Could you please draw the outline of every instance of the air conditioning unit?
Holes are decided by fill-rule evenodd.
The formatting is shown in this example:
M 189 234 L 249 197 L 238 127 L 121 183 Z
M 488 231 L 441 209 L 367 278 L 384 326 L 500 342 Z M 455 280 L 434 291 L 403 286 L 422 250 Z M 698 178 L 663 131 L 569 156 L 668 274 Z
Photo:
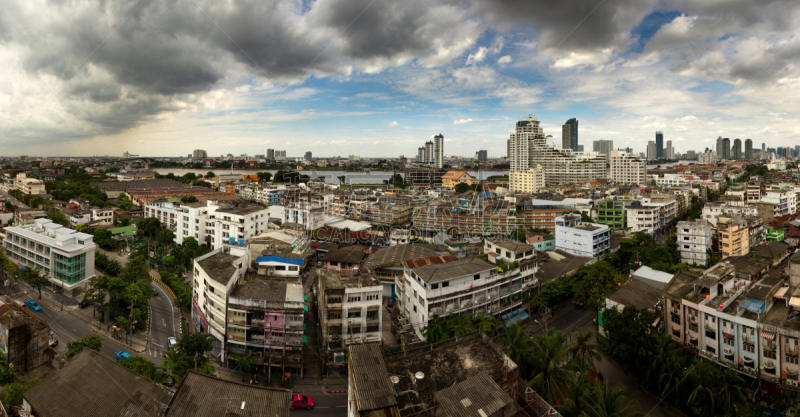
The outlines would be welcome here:
M 332 336 L 332 340 L 334 341 L 338 341 L 340 340 L 340 336 L 338 335 L 334 335 L 336 336 Z

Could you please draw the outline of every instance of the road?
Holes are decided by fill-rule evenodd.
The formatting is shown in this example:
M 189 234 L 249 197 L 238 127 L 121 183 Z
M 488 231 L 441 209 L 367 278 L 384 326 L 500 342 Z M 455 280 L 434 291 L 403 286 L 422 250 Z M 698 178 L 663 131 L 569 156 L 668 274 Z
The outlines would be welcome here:
M 1 195 L 11 202 L 12 204 L 25 209 L 29 208 L 29 207 L 15 198 L 8 194 L 3 192 L 0 192 L 0 196 Z
M 149 303 L 150 319 L 149 330 L 149 340 L 146 353 L 157 360 L 150 359 L 157 363 L 163 358 L 164 354 L 168 348 L 168 338 L 172 337 L 179 338 L 180 332 L 180 317 L 179 312 L 174 306 L 172 296 L 160 285 L 154 281 L 151 285 L 156 291 L 158 296 L 151 298 Z
M 546 325 L 548 329 L 556 329 L 561 331 L 565 334 L 575 331 L 578 327 L 584 330 L 595 330 L 595 326 L 593 320 L 596 316 L 596 312 L 588 309 L 582 309 L 576 306 L 572 298 L 562 302 L 552 310 L 552 316 L 547 321 Z M 529 325 L 532 330 L 532 334 L 536 334 L 544 332 L 544 326 L 531 321 Z
M 347 408 L 347 394 L 306 394 L 314 400 L 315 404 L 313 411 L 307 410 L 295 410 L 289 411 L 291 415 L 307 415 L 312 412 L 314 417 L 319 416 L 340 417 L 346 415 Z

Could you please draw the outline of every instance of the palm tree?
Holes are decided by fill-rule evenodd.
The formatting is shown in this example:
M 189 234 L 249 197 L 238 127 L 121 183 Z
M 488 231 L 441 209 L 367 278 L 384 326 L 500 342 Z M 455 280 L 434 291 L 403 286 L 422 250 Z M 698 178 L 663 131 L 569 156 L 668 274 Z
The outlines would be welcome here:
M 686 373 L 685 380 L 682 384 L 685 388 L 688 395 L 686 403 L 689 408 L 698 407 L 711 410 L 715 409 L 715 400 L 718 398 L 716 394 L 718 389 L 720 373 L 717 367 L 709 361 L 700 359 L 695 363 L 694 367 L 689 369 Z
M 496 333 L 500 322 L 496 317 L 489 315 L 483 312 L 481 312 L 474 316 L 473 321 L 474 327 L 489 335 Z
M 434 317 L 433 319 L 429 320 L 427 325 L 422 328 L 422 332 L 426 339 L 427 343 L 435 343 L 446 339 L 444 324 L 444 320 L 438 317 Z
M 590 331 L 584 331 L 579 327 L 575 335 L 575 340 L 571 344 L 569 351 L 571 359 L 583 372 L 588 368 L 594 370 L 595 361 L 600 362 L 602 361 L 602 357 L 600 354 L 600 348 L 598 344 L 592 341 L 593 335 Z
M 607 382 L 598 382 L 592 390 L 590 390 L 587 399 L 586 406 L 583 410 L 581 415 L 589 417 L 633 417 L 642 416 L 638 401 L 632 400 L 626 403 L 625 388 L 619 386 L 609 387 Z
M 588 396 L 593 387 L 593 383 L 588 372 L 579 372 L 574 375 L 568 385 L 568 390 L 563 405 L 555 407 L 561 415 L 571 417 L 580 415 L 582 410 L 587 407 Z
M 502 335 L 501 342 L 510 358 L 518 365 L 520 373 L 524 379 L 528 379 L 532 377 L 529 362 L 532 352 L 533 345 L 527 328 L 517 323 L 513 323 Z
M 731 369 L 726 369 L 722 371 L 722 377 L 718 379 L 718 383 L 716 391 L 718 402 L 717 406 L 722 415 L 729 416 L 739 415 L 742 410 L 739 409 L 746 406 L 746 396 L 744 392 L 744 381 L 740 378 L 736 372 Z
M 568 348 L 564 336 L 559 330 L 549 329 L 546 333 L 537 335 L 532 340 L 533 347 L 530 356 L 534 376 L 527 384 L 533 388 L 549 403 L 558 405 L 563 404 L 572 374 L 573 368 L 565 365 L 569 356 Z

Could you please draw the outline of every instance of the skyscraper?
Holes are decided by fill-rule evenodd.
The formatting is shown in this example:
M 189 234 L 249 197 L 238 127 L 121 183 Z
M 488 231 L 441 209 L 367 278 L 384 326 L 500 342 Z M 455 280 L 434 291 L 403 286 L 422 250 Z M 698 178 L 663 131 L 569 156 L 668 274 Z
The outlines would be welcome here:
M 751 139 L 746 139 L 745 142 L 745 153 L 744 158 L 748 160 L 754 159 L 753 158 L 753 143 Z
M 312 152 L 310 151 L 306 151 L 305 154 L 304 159 L 308 161 L 310 161 L 312 158 Z
M 734 141 L 733 145 L 732 154 L 732 158 L 735 160 L 741 160 L 742 158 L 742 144 L 740 139 L 736 138 Z
M 432 163 L 433 159 L 433 142 L 429 141 L 425 143 L 425 159 L 424 163 L 428 164 Z
M 267 149 L 266 155 L 266 159 L 270 161 L 274 161 L 275 159 L 275 150 L 273 149 Z
M 608 161 L 610 154 L 613 150 L 613 140 L 604 140 L 600 139 L 602 140 L 593 141 L 593 151 L 600 153 L 605 155 Z
M 568 120 L 562 127 L 562 149 L 571 149 L 577 152 L 578 150 L 578 120 L 575 118 L 573 118 Z
M 419 147 L 418 150 L 417 163 L 425 163 L 425 147 Z
M 762 142 L 761 152 L 762 150 L 762 152 L 766 152 L 766 144 Z
M 715 149 L 717 158 L 721 159 L 723 155 L 723 150 L 722 152 L 723 146 L 723 142 L 722 144 L 723 139 L 720 135 L 716 141 L 716 145 Z
M 718 154 L 720 159 L 724 159 L 729 160 L 731 159 L 731 148 L 730 139 L 728 138 L 722 138 L 721 150 Z
M 198 159 L 203 160 L 201 159 L 207 158 L 207 153 L 205 150 L 197 149 L 193 151 L 193 159 Z
M 433 155 L 433 159 L 430 163 L 434 165 L 434 167 L 439 169 L 443 168 L 443 144 L 444 138 L 441 133 L 434 136 Z
M 656 160 L 658 158 L 664 158 L 666 157 L 665 153 L 663 136 L 663 132 L 659 131 L 656 131 L 655 134 Z
M 666 159 L 673 160 L 675 159 L 674 150 L 672 146 L 672 141 L 668 139 L 666 147 L 665 155 Z
M 479 162 L 483 162 L 487 161 L 488 157 L 488 153 L 487 150 L 478 150 L 480 151 L 476 152 L 476 158 Z
M 655 141 L 649 141 L 647 147 L 647 158 L 646 156 L 647 161 L 653 161 L 657 159 L 656 146 Z

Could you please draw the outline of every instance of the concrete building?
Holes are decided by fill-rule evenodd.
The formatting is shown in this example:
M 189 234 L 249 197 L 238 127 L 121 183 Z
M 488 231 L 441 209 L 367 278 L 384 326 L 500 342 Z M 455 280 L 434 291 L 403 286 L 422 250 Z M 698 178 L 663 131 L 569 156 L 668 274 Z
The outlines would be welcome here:
M 513 171 L 509 172 L 509 191 L 513 192 L 528 193 L 532 194 L 540 192 L 546 188 L 546 183 L 545 172 L 541 165 L 538 165 L 534 168 L 530 168 L 525 171 Z
M 176 205 L 170 210 L 167 205 L 162 205 L 159 210 L 151 206 L 151 213 L 156 213 L 167 219 L 171 219 L 173 210 L 175 214 L 175 242 L 180 244 L 188 237 L 193 237 L 200 243 L 216 249 L 221 247 L 225 244 L 237 243 L 241 246 L 251 238 L 265 232 L 268 228 L 268 208 L 244 202 L 218 202 L 209 200 L 205 203 L 187 203 Z
M 207 254 L 194 259 L 192 314 L 193 322 L 197 331 L 208 333 L 213 337 L 213 346 L 212 355 L 221 363 L 225 363 L 228 298 L 237 283 L 243 279 L 250 263 L 249 253 L 244 247 L 225 246 L 216 249 Z
M 718 250 L 721 254 L 722 259 L 735 256 L 742 256 L 747 255 L 750 251 L 750 244 L 749 227 L 747 221 L 741 217 L 723 217 L 719 217 L 717 225 L 719 246 Z
M 606 156 L 595 153 L 581 153 L 571 149 L 559 149 L 552 143 L 552 137 L 545 137 L 538 121 L 535 116 L 530 116 L 517 122 L 516 131 L 510 137 L 511 154 L 510 161 L 510 172 L 524 171 L 541 165 L 545 171 L 546 186 L 577 183 L 581 181 L 606 178 Z
M 745 142 L 745 148 L 744 159 L 751 160 L 753 159 L 753 141 L 750 139 L 746 139 Z
M 733 205 L 718 201 L 707 202 L 703 208 L 702 218 L 708 221 L 713 227 L 717 227 L 718 218 L 721 216 L 742 216 L 740 217 L 754 216 L 758 215 L 758 207 L 751 205 Z
M 46 191 L 44 182 L 38 179 L 34 178 L 29 178 L 26 173 L 19 173 L 13 181 L 13 187 L 23 193 L 28 194 L 39 195 L 46 194 Z
M 723 138 L 721 144 L 722 148 L 721 149 L 721 155 L 720 159 L 729 160 L 731 159 L 731 146 L 730 139 L 726 138 Z
M 333 270 L 317 269 L 317 302 L 322 339 L 320 344 L 326 358 L 325 363 L 334 368 L 341 368 L 345 362 L 344 357 L 347 347 L 354 344 L 381 342 L 382 322 L 383 284 L 369 275 L 345 275 Z
M 556 217 L 556 229 L 555 233 L 556 249 L 562 250 L 573 255 L 603 259 L 610 247 L 610 234 L 609 227 L 605 225 L 590 223 L 582 223 L 580 215 L 572 214 Z
M 600 140 L 593 141 L 593 152 L 599 153 L 605 155 L 608 160 L 613 150 L 613 140 L 604 140 L 602 139 Z
M 668 140 L 666 144 L 665 154 L 666 159 L 671 160 L 675 160 L 675 151 L 673 147 L 672 142 L 671 140 Z
M 656 145 L 654 141 L 649 141 L 647 145 L 647 149 L 646 156 L 647 161 L 653 161 L 657 160 L 657 150 Z
M 192 159 L 199 160 L 200 160 L 204 159 L 208 157 L 207 153 L 205 150 L 197 149 L 193 151 L 192 155 Z
M 792 189 L 788 189 L 784 190 L 766 190 L 761 197 L 761 203 L 771 204 L 775 206 L 775 212 L 777 216 L 789 214 L 794 214 L 797 212 L 796 205 L 796 192 Z
M 646 162 L 635 156 L 624 151 L 611 151 L 609 155 L 610 166 L 608 179 L 611 182 L 619 184 L 627 184 L 646 185 Z
M 526 232 L 526 242 L 530 245 L 534 247 L 534 250 L 541 252 L 545 252 L 555 250 L 555 237 L 551 235 L 543 233 Z
M 665 152 L 663 134 L 664 133 L 660 131 L 655 131 L 655 141 L 656 159 L 662 158 L 666 158 Z
M 657 206 L 644 205 L 639 202 L 635 202 L 629 206 L 626 206 L 626 223 L 631 232 L 643 231 L 647 233 L 652 234 L 660 230 L 664 227 L 662 212 L 662 208 Z
M 742 144 L 741 140 L 737 138 L 738 139 L 735 139 L 733 143 L 732 154 L 732 158 L 735 160 L 741 160 L 743 155 L 742 154 Z
M 49 353 L 49 324 L 29 313 L 28 309 L 7 298 L 6 300 L 0 303 L 0 348 L 7 363 L 14 364 L 14 372 L 25 372 L 50 361 L 52 357 Z
M 515 269 L 499 271 L 498 267 L 474 257 L 460 259 L 451 255 L 437 256 L 403 261 L 404 273 L 402 278 L 395 281 L 398 292 L 398 305 L 402 314 L 406 317 L 419 338 L 423 338 L 422 330 L 432 318 L 452 314 L 464 314 L 468 315 L 482 313 L 498 316 L 521 309 L 536 281 L 534 274 L 536 267 L 534 250 L 528 245 L 519 244 L 526 247 L 528 251 L 510 252 L 512 256 L 506 257 L 520 262 Z M 499 246 L 495 243 L 486 243 L 490 252 L 497 251 L 506 252 L 505 245 Z
M 699 219 L 694 221 L 680 221 L 677 225 L 677 240 L 678 248 L 681 254 L 682 262 L 689 264 L 706 265 L 708 262 L 707 251 L 712 248 L 712 242 L 714 234 L 711 223 L 703 219 Z
M 227 309 L 227 340 L 225 356 L 230 363 L 232 357 L 245 353 L 252 357 L 262 369 L 269 367 L 281 373 L 289 372 L 299 376 L 303 375 L 304 296 L 302 286 L 296 282 L 290 282 L 257 274 L 247 273 L 243 282 L 237 282 L 228 296 Z
M 442 187 L 452 189 L 454 189 L 457 184 L 461 183 L 465 183 L 469 185 L 473 185 L 479 181 L 464 171 L 449 171 L 441 177 L 442 183 Z
M 3 242 L 4 251 L 11 261 L 43 272 L 49 277 L 52 284 L 62 289 L 67 296 L 72 296 L 73 290 L 77 287 L 85 284 L 87 280 L 95 275 L 95 256 L 96 246 L 93 241 L 93 236 L 64 227 L 47 219 L 37 219 L 31 224 L 19 227 L 6 227 L 6 237 Z
M 608 226 L 611 229 L 620 229 L 626 227 L 626 218 L 625 203 L 622 201 L 606 200 L 602 200 L 596 203 L 596 218 L 598 223 Z
M 480 151 L 476 152 L 476 158 L 478 161 L 479 162 L 486 162 L 488 158 L 488 154 L 487 150 L 478 150 Z

